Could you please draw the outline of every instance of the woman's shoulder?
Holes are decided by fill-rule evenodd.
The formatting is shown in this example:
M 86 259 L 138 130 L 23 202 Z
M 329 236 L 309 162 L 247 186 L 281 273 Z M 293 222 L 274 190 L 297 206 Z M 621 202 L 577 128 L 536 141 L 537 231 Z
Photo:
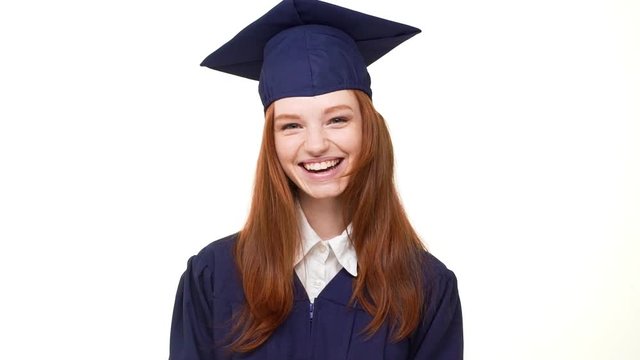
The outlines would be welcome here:
M 213 271 L 216 269 L 229 269 L 233 268 L 235 263 L 234 260 L 233 253 L 236 241 L 239 233 L 235 233 L 213 241 L 200 250 L 196 255 L 192 256 L 189 261 L 194 270 L 199 271 L 207 269 Z
M 195 254 L 191 256 L 188 261 L 188 267 L 191 272 L 200 272 L 206 270 L 211 271 L 220 266 L 225 266 L 233 264 L 233 249 L 238 233 L 235 233 L 211 242 Z
M 432 272 L 440 275 L 449 276 L 454 273 L 449 269 L 446 264 L 429 251 L 424 251 L 423 255 L 423 259 L 428 268 Z
M 217 261 L 225 261 L 227 257 L 233 257 L 233 250 L 239 233 L 235 233 L 213 241 L 199 251 L 196 257 L 200 262 L 210 263 L 214 263 Z
M 233 254 L 238 232 L 214 241 L 203 248 L 189 260 L 189 271 L 196 277 L 204 277 L 213 289 L 213 293 L 214 297 L 237 301 L 242 300 L 242 295 L 239 276 Z
M 429 287 L 440 287 L 446 284 L 450 286 L 457 286 L 457 278 L 453 270 L 452 270 L 442 261 L 430 252 L 424 251 L 423 259 L 424 263 L 423 267 L 425 280 Z

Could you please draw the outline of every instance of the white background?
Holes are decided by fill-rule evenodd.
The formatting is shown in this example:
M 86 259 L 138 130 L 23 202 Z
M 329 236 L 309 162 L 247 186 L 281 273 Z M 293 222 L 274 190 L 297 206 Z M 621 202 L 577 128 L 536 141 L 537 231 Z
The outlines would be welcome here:
M 375 103 L 388 122 L 395 145 L 398 187 L 411 219 L 431 251 L 458 274 L 465 324 L 466 359 L 640 359 L 640 298 L 640 2 L 629 0 L 339 1 L 335 3 L 419 27 L 424 31 L 370 67 Z M 238 230 L 246 218 L 263 120 L 255 82 L 199 67 L 200 60 L 274 5 L 277 1 L 102 1 L 26 1 L 2 2 L 0 12 L 0 359 L 166 359 L 174 293 L 188 257 L 210 242 Z

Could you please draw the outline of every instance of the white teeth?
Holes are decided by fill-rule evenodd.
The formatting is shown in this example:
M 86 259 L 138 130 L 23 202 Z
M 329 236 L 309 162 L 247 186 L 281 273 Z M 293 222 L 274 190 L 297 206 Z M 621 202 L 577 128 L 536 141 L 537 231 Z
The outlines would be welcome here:
M 331 167 L 335 166 L 339 161 L 340 160 L 334 160 L 330 161 L 326 161 L 317 163 L 307 163 L 302 165 L 308 170 L 313 170 L 315 171 L 324 170 Z

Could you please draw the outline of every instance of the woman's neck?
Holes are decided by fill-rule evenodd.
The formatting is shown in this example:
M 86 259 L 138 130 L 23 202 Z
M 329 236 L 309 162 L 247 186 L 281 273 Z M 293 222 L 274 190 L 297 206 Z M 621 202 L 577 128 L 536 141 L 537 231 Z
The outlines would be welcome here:
M 302 194 L 299 199 L 300 204 L 308 222 L 313 229 L 322 240 L 330 239 L 342 233 L 346 227 L 343 221 L 342 214 L 342 206 L 339 200 L 335 198 L 320 199 L 316 199 Z

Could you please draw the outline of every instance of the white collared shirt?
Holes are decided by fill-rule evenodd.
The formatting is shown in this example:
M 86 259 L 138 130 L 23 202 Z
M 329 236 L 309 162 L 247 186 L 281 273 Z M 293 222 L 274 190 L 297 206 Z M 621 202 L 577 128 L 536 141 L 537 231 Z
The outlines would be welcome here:
M 301 235 L 302 247 L 302 253 L 299 253 L 294 264 L 296 273 L 304 287 L 312 304 L 318 295 L 335 275 L 339 273 L 343 267 L 353 276 L 357 276 L 357 259 L 355 250 L 348 238 L 348 235 L 351 231 L 351 224 L 339 235 L 327 240 L 322 240 L 309 224 L 303 211 L 299 204 L 297 206 L 299 214 L 299 227 Z

